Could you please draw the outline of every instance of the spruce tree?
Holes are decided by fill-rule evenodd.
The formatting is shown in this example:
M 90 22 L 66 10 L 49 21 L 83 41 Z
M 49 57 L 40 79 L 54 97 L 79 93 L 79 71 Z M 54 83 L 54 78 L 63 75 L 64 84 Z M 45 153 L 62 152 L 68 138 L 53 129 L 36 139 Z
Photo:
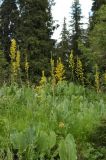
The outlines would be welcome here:
M 92 7 L 92 11 L 94 12 L 98 10 L 99 10 L 102 5 L 106 4 L 106 0 L 93 0 Z
M 10 56 L 9 58 L 10 42 L 11 38 L 15 38 L 16 36 L 16 31 L 18 20 L 18 9 L 16 4 L 16 0 L 3 0 L 3 1 L 0 7 L 0 36 L 1 44 L 1 48 L 5 54 L 6 59 L 7 59 L 8 62 L 10 58 Z
M 57 46 L 57 50 L 58 54 L 57 52 L 58 55 L 56 56 L 60 57 L 61 57 L 61 58 L 64 63 L 64 66 L 68 58 L 70 51 L 70 35 L 68 29 L 67 30 L 66 18 L 64 17 L 63 27 L 60 36 L 61 34 L 61 38 L 60 41 Z
M 96 23 L 96 13 L 101 7 L 101 6 L 106 4 L 106 0 L 93 0 L 92 7 L 91 9 L 93 14 L 92 15 L 90 18 L 90 25 L 89 30 L 93 30 L 94 27 Z
M 73 51 L 74 54 L 76 55 L 80 55 L 81 54 L 80 50 L 78 46 L 78 40 L 82 38 L 81 35 L 81 24 L 82 26 L 81 20 L 82 16 L 81 15 L 81 6 L 79 2 L 79 0 L 74 0 L 74 1 L 71 8 L 72 9 L 71 18 L 72 20 L 71 21 L 70 28 L 71 26 L 70 30 L 72 31 L 71 36 L 71 47 Z
M 93 53 L 92 56 L 93 60 L 94 58 L 94 63 L 97 63 L 100 67 L 102 71 L 105 70 L 106 70 L 106 5 L 104 5 L 96 12 L 95 16 L 96 22 L 92 30 L 90 31 L 89 36 L 90 43 L 90 47 Z
M 42 1 L 40 0 L 22 0 L 24 1 L 20 0 L 17 2 L 19 3 L 20 19 L 20 24 L 19 22 L 17 33 L 18 37 L 18 41 L 19 45 L 22 50 L 22 53 L 27 54 L 30 68 L 29 69 L 30 78 L 34 80 L 35 81 L 38 79 L 43 69 L 46 73 L 49 74 L 49 64 L 51 53 L 52 48 L 53 44 L 53 39 L 52 41 L 51 36 L 53 33 L 53 21 L 51 11 L 51 7 L 53 4 L 53 0 L 52 1 L 44 0 L 42 4 Z

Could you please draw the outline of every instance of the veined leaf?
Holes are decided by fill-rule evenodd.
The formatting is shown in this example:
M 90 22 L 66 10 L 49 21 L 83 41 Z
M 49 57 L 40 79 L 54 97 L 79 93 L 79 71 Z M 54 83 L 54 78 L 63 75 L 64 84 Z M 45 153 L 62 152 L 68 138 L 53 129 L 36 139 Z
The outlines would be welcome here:
M 59 148 L 59 152 L 60 160 L 77 160 L 77 155 L 76 146 L 73 136 L 70 134 L 69 133 L 64 141 L 64 139 L 60 141 Z

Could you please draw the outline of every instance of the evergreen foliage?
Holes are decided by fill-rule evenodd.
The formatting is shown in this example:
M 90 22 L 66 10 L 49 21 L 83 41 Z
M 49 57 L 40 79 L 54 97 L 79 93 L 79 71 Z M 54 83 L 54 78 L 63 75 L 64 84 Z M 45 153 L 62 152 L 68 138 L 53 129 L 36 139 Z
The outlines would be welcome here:
M 70 28 L 72 32 L 71 35 L 71 47 L 73 51 L 74 55 L 80 55 L 81 53 L 81 52 L 78 46 L 78 41 L 82 38 L 81 34 L 82 36 L 82 32 L 81 25 L 82 27 L 81 18 L 82 20 L 81 11 L 81 6 L 79 2 L 79 0 L 74 0 L 72 7 L 71 6 L 72 11 L 71 15 L 72 21 L 71 19 L 70 26 L 72 28 Z
M 9 63 L 10 58 L 9 55 L 10 51 L 9 53 L 10 49 L 10 44 L 11 38 L 16 38 L 16 32 L 18 21 L 18 15 L 19 17 L 18 9 L 16 4 L 16 0 L 3 0 L 3 1 L 0 7 L 0 36 L 1 46 L 0 46 L 3 51 L 5 54 L 6 59 Z
M 70 41 L 70 34 L 67 28 L 66 18 L 64 17 L 63 27 L 60 35 L 61 37 L 61 38 L 60 42 L 58 42 L 56 50 L 56 57 L 59 57 L 57 58 L 61 57 L 61 59 L 64 65 L 66 71 L 67 77 L 67 79 L 69 74 L 68 73 L 68 62 L 70 51 L 70 46 L 71 48 Z
M 53 46 L 53 39 L 52 41 L 51 36 L 53 33 L 53 21 L 51 13 L 51 8 L 53 4 L 53 1 L 44 0 L 43 2 L 43 4 L 41 0 L 34 1 L 36 0 L 25 0 L 21 1 L 19 0 L 19 5 L 20 17 L 20 21 L 17 32 L 18 40 L 18 42 L 23 54 L 24 54 L 24 57 L 27 52 L 28 57 L 29 65 L 30 63 L 29 70 L 30 79 L 38 80 L 37 79 L 41 73 L 42 70 L 45 70 L 48 76 L 48 68 L 51 55 L 51 53 Z
M 95 63 L 99 63 L 97 64 L 99 65 L 101 70 L 104 71 L 102 70 L 106 70 L 106 5 L 103 5 L 95 14 L 96 23 L 94 27 L 90 32 L 90 37 L 89 35 L 90 43 L 90 47 L 93 54 L 92 57 L 93 55 L 93 59 Z
M 61 40 L 58 44 L 57 49 L 57 56 L 60 57 L 61 57 L 61 58 L 64 63 L 64 65 L 65 65 L 69 56 L 70 50 L 70 36 L 69 32 L 67 28 L 66 18 L 64 17 L 63 27 L 61 33 Z
M 92 6 L 91 11 L 92 9 L 93 14 L 90 18 L 90 22 L 91 20 L 90 25 L 90 30 L 92 30 L 97 22 L 96 19 L 96 11 L 98 11 L 102 6 L 106 4 L 106 0 L 93 0 Z

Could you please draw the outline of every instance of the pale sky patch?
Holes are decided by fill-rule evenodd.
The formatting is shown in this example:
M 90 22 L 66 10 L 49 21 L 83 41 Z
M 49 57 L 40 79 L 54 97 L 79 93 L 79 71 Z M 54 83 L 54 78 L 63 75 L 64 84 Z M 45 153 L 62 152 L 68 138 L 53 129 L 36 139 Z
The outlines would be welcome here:
M 64 17 L 66 17 L 67 21 L 67 24 L 69 24 L 69 22 L 71 19 L 71 14 L 70 16 L 71 8 L 73 0 L 55 0 L 56 3 L 54 7 L 53 8 L 52 12 L 54 20 L 57 20 L 57 22 L 60 26 L 55 32 L 53 36 L 53 38 L 54 38 L 59 40 L 61 29 L 62 31 L 62 26 Z M 80 0 L 81 7 L 82 11 L 82 16 L 84 16 L 83 22 L 86 23 L 88 22 L 89 14 L 92 4 L 92 0 Z

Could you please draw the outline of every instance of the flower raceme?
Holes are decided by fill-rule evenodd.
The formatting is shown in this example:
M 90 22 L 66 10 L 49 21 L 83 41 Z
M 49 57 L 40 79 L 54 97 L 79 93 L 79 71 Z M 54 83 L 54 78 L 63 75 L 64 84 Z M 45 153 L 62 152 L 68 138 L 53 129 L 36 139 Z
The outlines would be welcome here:
M 20 53 L 17 49 L 16 41 L 17 40 L 13 39 L 11 41 L 10 51 L 11 65 L 11 76 L 13 81 L 17 79 L 18 72 L 20 69 Z
M 83 68 L 81 60 L 77 57 L 77 61 L 76 72 L 77 77 L 80 82 L 84 85 L 84 77 Z
M 59 128 L 64 128 L 65 126 L 63 122 L 60 122 L 59 124 Z
M 46 72 L 42 71 L 42 75 L 41 79 L 39 83 L 40 83 L 40 86 L 45 85 L 47 81 L 47 79 L 45 75 L 45 73 Z
M 16 49 L 17 49 L 16 45 L 16 41 L 17 40 L 13 39 L 11 41 L 10 51 L 10 55 L 11 61 L 14 61 L 16 57 Z
M 71 53 L 69 57 L 69 65 L 71 72 L 71 79 L 74 80 L 74 64 L 75 66 L 74 61 L 73 51 L 71 51 Z
M 63 63 L 61 62 L 61 58 L 59 58 L 57 62 L 57 65 L 55 69 L 55 77 L 57 81 L 61 81 L 64 80 L 65 77 L 64 76 L 65 72 Z
M 98 65 L 95 65 L 95 85 L 97 93 L 100 91 L 100 81 L 99 76 Z

